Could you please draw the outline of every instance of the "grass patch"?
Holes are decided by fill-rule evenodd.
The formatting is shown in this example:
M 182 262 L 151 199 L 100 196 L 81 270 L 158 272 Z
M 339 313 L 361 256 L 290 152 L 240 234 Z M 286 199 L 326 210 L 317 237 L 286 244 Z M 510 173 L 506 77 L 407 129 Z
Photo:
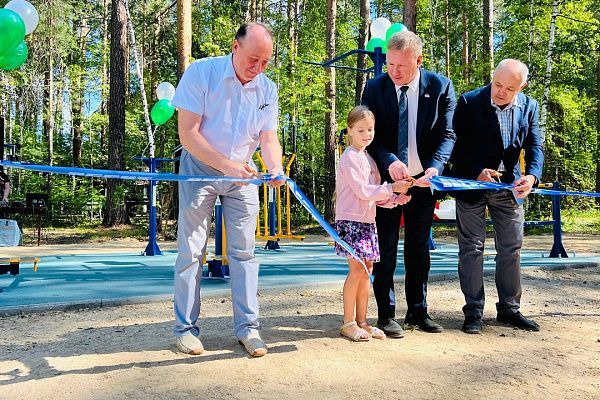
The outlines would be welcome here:
M 561 212 L 563 231 L 566 233 L 589 234 L 600 234 L 600 210 L 565 210 Z

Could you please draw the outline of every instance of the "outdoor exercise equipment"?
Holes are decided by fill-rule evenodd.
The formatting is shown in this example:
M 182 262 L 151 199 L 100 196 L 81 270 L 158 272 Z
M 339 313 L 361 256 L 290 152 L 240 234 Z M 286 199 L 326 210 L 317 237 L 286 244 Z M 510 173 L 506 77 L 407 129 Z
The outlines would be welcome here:
M 286 218 L 286 233 L 283 233 L 282 226 L 283 217 L 282 213 L 281 194 L 281 187 L 274 188 L 263 183 L 263 213 L 264 229 L 261 234 L 261 224 L 260 211 L 257 217 L 256 239 L 268 240 L 264 248 L 268 250 L 276 250 L 280 249 L 279 240 L 283 238 L 293 240 L 303 240 L 305 236 L 299 235 L 294 235 L 291 231 L 291 195 L 289 186 L 286 182 L 285 188 L 286 192 L 285 196 Z M 285 167 L 286 177 L 290 175 L 292 165 L 296 158 L 296 154 L 294 152 L 290 157 Z M 259 153 L 255 153 L 259 162 L 263 173 L 267 173 L 267 168 Z
M 18 275 L 20 272 L 20 263 L 33 263 L 34 269 L 33 267 L 34 272 L 37 272 L 37 264 L 41 259 L 37 257 L 13 257 L 11 258 L 0 258 L 0 275 L 5 274 Z
M 524 221 L 525 226 L 538 226 L 553 225 L 554 240 L 552 248 L 549 255 L 550 258 L 568 257 L 562 242 L 561 214 L 560 207 L 560 196 L 573 196 L 600 197 L 600 193 L 588 192 L 580 192 L 560 191 L 560 182 L 555 182 L 551 184 L 540 184 L 537 188 L 533 189 L 532 193 L 552 196 L 552 219 L 541 221 Z M 439 176 L 431 177 L 432 188 L 440 191 L 482 189 L 487 190 L 511 190 L 512 186 L 508 184 L 502 183 L 485 182 Z M 436 246 L 432 236 L 430 236 L 430 249 L 434 250 Z M 434 221 L 434 223 L 455 223 L 455 221 Z
M 143 253 L 141 254 L 148 256 L 152 256 L 163 255 L 157 243 L 157 237 L 156 233 L 157 227 L 157 221 L 156 200 L 158 192 L 156 187 L 158 182 L 155 180 L 149 180 L 148 185 L 149 220 L 149 226 L 148 230 L 149 234 L 149 241 Z M 149 168 L 151 174 L 157 172 L 161 164 L 176 161 L 172 158 L 135 157 L 132 160 L 141 161 Z

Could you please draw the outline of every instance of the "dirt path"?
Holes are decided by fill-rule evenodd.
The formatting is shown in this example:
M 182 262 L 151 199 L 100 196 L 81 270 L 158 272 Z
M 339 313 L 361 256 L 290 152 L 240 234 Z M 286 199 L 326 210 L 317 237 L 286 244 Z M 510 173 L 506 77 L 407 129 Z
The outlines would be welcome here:
M 447 329 L 441 335 L 409 331 L 404 339 L 352 343 L 340 338 L 337 330 L 341 320 L 341 287 L 318 287 L 263 291 L 260 296 L 264 339 L 270 344 L 270 353 L 262 359 L 249 359 L 232 335 L 231 305 L 228 297 L 205 298 L 201 323 L 202 339 L 207 350 L 202 356 L 192 357 L 176 353 L 172 336 L 172 305 L 167 302 L 65 312 L 57 312 L 0 318 L 0 399 L 286 399 L 340 399 L 353 398 L 376 399 L 600 399 L 600 267 L 557 271 L 524 270 L 523 312 L 535 318 L 543 328 L 540 333 L 523 332 L 498 324 L 493 320 L 496 295 L 492 278 L 487 279 L 486 327 L 483 335 L 467 335 L 460 332 L 462 297 L 457 280 L 430 284 L 429 299 L 432 315 Z M 375 316 L 374 302 L 371 298 L 370 315 Z

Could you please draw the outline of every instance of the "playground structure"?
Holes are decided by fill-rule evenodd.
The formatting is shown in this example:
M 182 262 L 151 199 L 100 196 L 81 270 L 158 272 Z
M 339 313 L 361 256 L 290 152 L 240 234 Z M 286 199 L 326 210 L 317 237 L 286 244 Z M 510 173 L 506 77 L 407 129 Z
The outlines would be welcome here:
M 279 239 L 304 240 L 304 235 L 294 235 L 291 231 L 291 195 L 289 187 L 286 182 L 285 204 L 286 232 L 284 233 L 282 227 L 283 216 L 281 200 L 281 187 L 275 188 L 271 187 L 266 183 L 262 184 L 262 210 L 263 216 L 261 221 L 260 210 L 257 216 L 256 232 L 255 238 L 261 240 L 267 240 L 264 250 L 280 250 Z M 214 213 L 215 235 L 215 252 L 208 262 L 204 258 L 203 263 L 207 263 L 207 269 L 203 273 L 203 277 L 209 279 L 221 279 L 229 277 L 229 270 L 226 252 L 226 233 L 221 202 L 217 197 Z M 286 164 L 285 171 L 286 176 L 290 175 L 292 165 L 297 156 L 293 152 Z M 255 152 L 263 174 L 268 172 L 265 164 L 259 152 Z
M 0 275 L 6 274 L 17 275 L 20 273 L 20 263 L 33 263 L 33 271 L 37 273 L 37 264 L 41 259 L 37 257 L 14 257 L 12 258 L 0 258 Z
M 548 220 L 528 221 L 523 222 L 525 226 L 553 226 L 553 245 L 548 256 L 551 258 L 567 258 L 568 256 L 563 244 L 562 239 L 561 204 L 559 195 L 552 195 L 552 219 Z M 450 218 L 452 213 L 448 208 L 441 211 L 436 210 L 434 214 L 440 219 L 434 220 L 434 225 L 441 225 L 439 224 L 451 225 L 455 224 L 455 218 Z M 555 190 L 560 190 L 560 183 L 556 181 L 552 183 L 543 183 L 538 186 L 541 188 L 547 188 Z M 435 250 L 437 246 L 433 237 L 433 230 L 430 235 L 429 244 L 430 250 Z M 491 224 L 491 221 L 487 223 Z

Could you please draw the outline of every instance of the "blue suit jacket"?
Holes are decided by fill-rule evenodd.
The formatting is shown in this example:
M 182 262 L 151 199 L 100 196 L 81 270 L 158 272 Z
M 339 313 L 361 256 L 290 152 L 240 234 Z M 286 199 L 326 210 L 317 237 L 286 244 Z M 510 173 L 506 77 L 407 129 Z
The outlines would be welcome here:
M 518 94 L 517 105 L 514 109 L 513 114 L 511 141 L 508 147 L 504 149 L 498 119 L 494 108 L 491 104 L 491 85 L 463 94 L 459 100 L 454 115 L 453 124 L 457 139 L 450 161 L 451 167 L 448 175 L 459 178 L 475 180 L 484 168 L 497 169 L 502 160 L 506 169 L 501 178 L 502 182 L 511 184 L 517 179 L 521 177 L 521 172 L 519 160 L 521 150 L 525 149 L 525 175 L 535 175 L 537 183 L 541 177 L 544 157 L 543 146 L 538 124 L 538 102 L 530 97 L 522 93 Z M 451 194 L 458 199 L 466 201 L 475 201 L 483 195 L 484 191 L 456 191 Z
M 441 173 L 450 156 L 455 140 L 455 135 L 451 125 L 456 102 L 454 89 L 450 80 L 443 76 L 421 69 L 416 134 L 418 155 L 424 169 L 435 167 Z M 383 181 L 391 181 L 388 171 L 389 165 L 398 160 L 398 123 L 399 111 L 397 95 L 394 83 L 387 73 L 368 81 L 364 90 L 361 103 L 369 108 L 375 115 L 375 132 L 374 139 L 367 149 L 369 153 L 376 161 Z

